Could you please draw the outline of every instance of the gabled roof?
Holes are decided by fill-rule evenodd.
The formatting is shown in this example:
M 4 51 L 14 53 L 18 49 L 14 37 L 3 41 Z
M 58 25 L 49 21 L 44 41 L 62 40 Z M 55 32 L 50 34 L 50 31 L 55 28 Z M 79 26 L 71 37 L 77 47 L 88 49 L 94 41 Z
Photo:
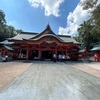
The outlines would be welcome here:
M 36 41 L 44 37 L 48 37 L 46 36 L 50 37 L 53 37 L 57 39 L 62 42 L 69 43 L 71 43 L 80 44 L 74 40 L 71 36 L 63 35 L 58 35 L 54 33 L 51 29 L 50 25 L 48 24 L 45 29 L 45 30 L 40 33 L 26 32 L 22 32 L 22 33 L 15 36 L 15 37 L 8 39 L 11 40 L 24 40 L 22 39 L 27 40 L 31 40 Z
M 94 45 L 92 49 L 91 50 L 91 51 L 95 51 L 100 50 L 100 44 L 96 45 Z
M 86 52 L 86 49 L 82 49 L 77 52 L 80 53 Z
M 49 34 L 54 35 L 59 38 L 58 35 L 55 34 L 51 29 L 50 25 L 48 24 L 45 29 L 44 31 L 43 31 L 39 34 L 32 38 L 33 39 L 40 38 L 45 35 L 47 34 L 51 35 Z
M 65 42 L 57 36 L 53 34 L 44 34 L 40 36 L 40 37 L 32 39 L 30 40 L 38 40 L 44 37 L 54 37 L 58 39 L 60 41 L 61 41 Z
M 9 38 L 9 40 L 21 40 L 26 39 L 30 39 L 36 36 L 38 33 L 26 32 L 21 32 L 23 33 L 19 34 L 12 38 Z
M 76 41 L 74 40 L 76 39 L 72 39 L 74 38 L 68 35 L 58 35 L 60 39 L 61 39 L 65 42 L 72 42 L 78 44 L 80 44 Z
M 100 47 L 95 47 L 91 49 L 91 51 L 95 51 L 100 50 Z
M 3 40 L 5 41 L 0 42 L 0 44 L 6 45 L 10 45 L 15 43 L 14 42 L 10 42 L 7 40 Z
M 13 51 L 14 49 L 9 46 L 4 45 L 4 47 L 8 50 Z

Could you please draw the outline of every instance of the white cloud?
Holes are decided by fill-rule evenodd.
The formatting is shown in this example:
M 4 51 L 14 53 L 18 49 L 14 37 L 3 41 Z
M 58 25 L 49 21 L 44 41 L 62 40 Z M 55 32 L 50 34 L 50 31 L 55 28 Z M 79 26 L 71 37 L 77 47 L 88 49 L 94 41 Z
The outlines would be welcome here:
M 63 1 L 65 0 L 28 0 L 31 5 L 32 6 L 36 8 L 40 6 L 44 8 L 45 12 L 45 15 L 48 16 L 53 15 L 57 17 L 61 15 L 59 14 L 60 12 L 59 8 L 61 3 L 65 2 Z
M 74 11 L 69 13 L 68 17 L 67 18 L 67 26 L 65 28 L 61 27 L 59 27 L 59 34 L 65 34 L 72 35 L 76 35 L 77 33 L 77 29 L 82 22 L 88 19 L 90 15 L 89 10 L 91 9 L 87 10 L 83 10 L 81 5 L 79 4 L 78 4 Z

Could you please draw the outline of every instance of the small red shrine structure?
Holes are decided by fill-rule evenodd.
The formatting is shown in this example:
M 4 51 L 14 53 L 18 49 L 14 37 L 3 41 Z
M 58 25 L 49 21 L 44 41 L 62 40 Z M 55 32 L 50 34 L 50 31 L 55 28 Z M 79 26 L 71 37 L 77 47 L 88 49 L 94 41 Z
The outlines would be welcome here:
M 84 58 L 82 59 L 86 59 L 88 54 L 87 50 L 85 49 L 80 49 L 78 52 L 78 58 L 80 59 Z
M 20 34 L 19 34 L 12 38 L 8 39 L 8 43 L 12 43 L 10 45 L 6 45 L 6 46 L 1 48 L 2 54 L 3 55 L 5 55 L 5 53 L 9 53 L 10 51 L 11 56 L 14 58 L 18 59 L 23 58 L 28 60 L 29 59 L 52 59 L 52 55 L 55 53 L 58 57 L 59 54 L 65 55 L 66 56 L 64 57 L 69 56 L 71 60 L 77 60 L 78 58 L 78 53 L 79 47 L 78 49 L 79 43 L 74 40 L 71 36 L 62 35 L 58 35 L 54 33 L 51 29 L 49 24 L 48 24 L 45 29 L 45 30 L 38 34 L 38 33 L 23 32 Z
M 91 50 L 94 54 L 94 61 L 96 62 L 100 62 L 100 45 L 95 45 Z

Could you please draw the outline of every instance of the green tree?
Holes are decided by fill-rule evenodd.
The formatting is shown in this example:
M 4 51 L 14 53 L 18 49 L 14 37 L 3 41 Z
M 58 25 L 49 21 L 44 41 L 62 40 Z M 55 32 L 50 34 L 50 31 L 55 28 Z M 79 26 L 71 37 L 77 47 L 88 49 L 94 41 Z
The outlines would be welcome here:
M 85 9 L 86 10 L 90 8 L 94 8 L 93 9 L 90 13 L 91 13 L 91 16 L 89 20 L 83 22 L 78 29 L 78 37 L 74 38 L 81 43 L 83 44 L 81 45 L 87 48 L 88 51 L 90 47 L 96 44 L 100 44 L 100 37 L 99 39 L 100 35 L 100 16 L 99 18 L 100 14 L 100 4 L 97 5 L 98 0 L 85 0 L 81 3 L 83 7 L 83 9 Z
M 13 37 L 17 34 L 14 32 L 16 32 L 15 28 L 12 26 L 8 26 L 7 24 L 6 29 L 7 38 L 9 38 Z
M 19 34 L 24 31 L 21 29 L 17 29 L 16 32 L 16 34 Z
M 6 21 L 5 19 L 5 15 L 3 11 L 1 9 L 0 12 L 0 41 L 4 40 L 5 38 L 5 34 L 4 33 Z
M 88 49 L 88 52 L 91 46 L 92 38 L 91 31 L 93 27 L 90 22 L 90 20 L 86 21 L 84 21 L 83 24 L 81 24 L 79 28 L 78 29 L 78 30 L 80 41 L 83 47 L 86 47 L 87 51 Z
M 83 0 L 83 2 L 82 0 L 80 4 L 83 6 L 83 9 L 86 9 L 84 10 L 95 7 L 98 1 L 99 0 Z
M 81 3 L 82 6 L 84 10 L 89 10 L 87 9 L 92 8 L 91 13 L 90 11 L 91 15 L 91 18 L 90 18 L 92 22 L 92 24 L 93 24 L 97 25 L 97 29 L 99 25 L 100 27 L 100 16 L 99 18 L 100 14 L 100 3 L 97 4 L 97 2 L 100 0 L 83 0 Z
M 2 25 L 6 23 L 5 16 L 4 12 L 1 10 L 0 11 L 0 24 L 2 24 Z
M 22 32 L 21 28 L 19 31 L 18 29 L 16 30 L 13 26 L 9 26 L 7 25 L 6 24 L 5 31 L 6 38 L 10 38 L 16 36 L 16 35 L 21 33 Z
M 97 5 L 93 11 L 91 12 L 92 16 L 91 14 L 92 23 L 96 25 L 96 27 L 100 28 L 100 4 L 98 5 Z
M 87 20 L 89 21 L 84 21 L 80 26 L 78 29 L 78 35 L 79 36 L 75 37 L 75 40 L 81 43 L 82 45 L 82 47 L 86 47 L 87 50 L 89 51 L 89 50 L 93 45 L 98 44 L 100 43 L 100 31 L 98 30 L 97 29 L 95 25 L 93 24 L 92 24 L 91 20 Z
M 1 9 L 0 12 L 0 41 L 2 41 L 6 39 L 6 38 L 10 38 L 20 33 L 21 31 L 22 33 L 22 30 L 18 30 L 17 28 L 17 30 L 12 26 L 7 25 L 6 22 L 5 15 L 3 11 Z

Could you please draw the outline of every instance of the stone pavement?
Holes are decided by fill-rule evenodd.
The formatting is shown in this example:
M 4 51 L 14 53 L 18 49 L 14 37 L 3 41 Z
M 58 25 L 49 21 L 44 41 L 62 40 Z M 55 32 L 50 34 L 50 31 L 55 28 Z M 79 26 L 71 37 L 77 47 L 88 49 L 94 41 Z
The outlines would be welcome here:
M 34 61 L 32 65 L 22 74 L 18 77 L 4 90 L 0 93 L 0 100 L 100 100 L 100 78 L 98 78 L 89 74 L 83 72 L 73 67 L 72 66 L 74 65 L 69 62 L 64 63 L 62 62 L 56 62 L 58 63 L 51 62 L 47 61 L 49 62 Z
M 97 77 L 100 78 L 100 62 L 89 62 L 91 63 L 87 62 L 89 63 L 76 62 L 71 62 L 73 63 L 73 67 L 78 69 L 82 71 Z
M 100 62 L 93 62 L 89 63 L 86 63 L 86 65 L 95 69 L 100 70 Z

